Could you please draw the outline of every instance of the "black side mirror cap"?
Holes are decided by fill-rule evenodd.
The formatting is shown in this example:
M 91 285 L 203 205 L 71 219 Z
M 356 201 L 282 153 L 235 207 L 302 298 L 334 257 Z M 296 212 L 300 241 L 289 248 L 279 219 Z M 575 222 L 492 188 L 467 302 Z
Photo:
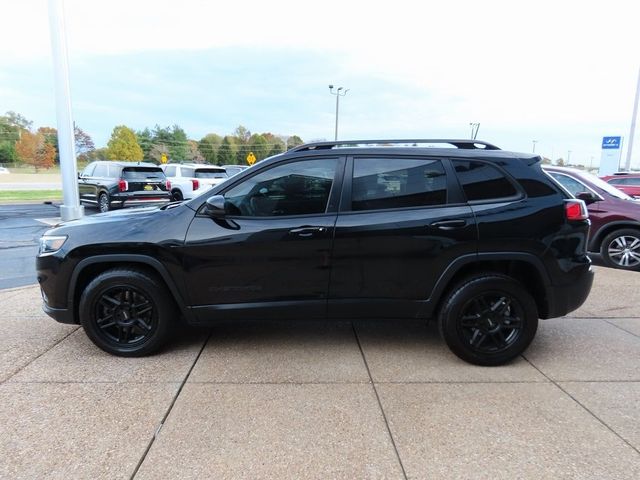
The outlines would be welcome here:
M 222 218 L 226 215 L 225 204 L 225 200 L 224 196 L 220 195 L 213 195 L 207 199 L 205 204 L 204 211 L 205 214 L 213 218 Z
M 579 192 L 576 194 L 576 198 L 577 198 L 584 201 L 587 205 L 594 203 L 602 199 L 599 198 L 599 197 L 592 192 L 586 191 L 582 191 L 584 192 Z

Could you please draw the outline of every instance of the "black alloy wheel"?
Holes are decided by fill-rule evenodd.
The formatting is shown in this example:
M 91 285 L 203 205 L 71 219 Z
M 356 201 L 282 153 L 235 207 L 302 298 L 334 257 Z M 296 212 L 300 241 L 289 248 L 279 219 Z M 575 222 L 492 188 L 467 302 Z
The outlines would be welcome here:
M 180 201 L 184 200 L 184 198 L 182 192 L 179 190 L 174 190 L 172 193 L 172 200 L 175 201 Z
M 94 316 L 98 331 L 105 341 L 110 342 L 117 346 L 128 346 L 143 342 L 152 336 L 157 326 L 157 313 L 154 303 L 143 293 L 133 286 L 116 286 L 103 291 L 95 304 Z
M 110 202 L 108 194 L 107 194 L 103 192 L 99 195 L 98 202 L 98 208 L 101 213 L 105 213 L 109 211 L 110 209 Z
M 532 297 L 520 283 L 510 277 L 499 274 L 488 274 L 473 277 L 457 285 L 446 298 L 440 312 L 439 325 L 441 334 L 452 351 L 463 360 L 479 365 L 491 366 L 504 364 L 521 354 L 529 345 L 536 333 L 538 322 L 537 307 Z
M 166 288 L 162 281 L 150 272 L 133 268 L 115 268 L 99 274 L 85 289 L 82 295 L 79 307 L 80 321 L 88 337 L 100 348 L 107 352 L 121 356 L 143 356 L 157 351 L 165 342 L 170 334 L 171 327 L 178 314 L 170 292 Z
M 606 236 L 601 245 L 601 255 L 606 265 L 610 267 L 621 269 L 636 271 L 640 270 L 640 231 L 632 229 L 621 229 L 613 232 Z

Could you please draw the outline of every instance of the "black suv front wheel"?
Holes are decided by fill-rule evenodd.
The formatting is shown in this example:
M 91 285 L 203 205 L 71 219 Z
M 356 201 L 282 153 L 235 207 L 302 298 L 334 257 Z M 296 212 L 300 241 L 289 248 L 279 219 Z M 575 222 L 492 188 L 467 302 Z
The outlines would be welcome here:
M 521 284 L 510 277 L 498 274 L 472 276 L 456 286 L 445 299 L 440 313 L 439 324 L 441 334 L 447 344 L 454 353 L 463 360 L 477 365 L 494 366 L 503 364 L 518 356 L 528 347 L 536 333 L 538 322 L 537 306 L 532 297 Z
M 85 289 L 82 295 L 79 307 L 80 321 L 88 337 L 101 349 L 112 354 L 122 356 L 143 356 L 157 351 L 165 342 L 170 334 L 170 328 L 177 314 L 171 295 L 163 284 L 153 276 L 143 270 L 133 269 L 115 268 L 99 274 Z

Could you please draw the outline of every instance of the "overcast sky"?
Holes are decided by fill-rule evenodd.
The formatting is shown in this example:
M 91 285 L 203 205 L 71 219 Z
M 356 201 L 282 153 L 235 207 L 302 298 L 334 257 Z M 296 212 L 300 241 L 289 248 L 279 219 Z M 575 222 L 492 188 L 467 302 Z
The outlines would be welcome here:
M 301 136 L 304 140 L 333 139 L 336 97 L 329 95 L 329 83 L 351 89 L 340 103 L 340 138 L 458 138 L 470 136 L 469 122 L 480 122 L 479 138 L 510 150 L 531 151 L 536 139 L 536 152 L 555 159 L 571 155 L 571 163 L 599 164 L 601 136 L 620 135 L 628 138 L 640 58 L 637 9 L 632 1 L 452 1 L 445 2 L 371 1 L 177 1 L 65 0 L 73 108 L 76 123 L 93 137 L 97 146 L 105 145 L 115 124 L 125 124 L 135 129 L 178 124 L 197 140 L 210 131 L 228 135 L 241 123 L 252 131 Z M 0 114 L 12 109 L 34 121 L 34 126 L 56 126 L 47 6 L 46 0 L 3 1 L 0 34 Z M 632 166 L 640 168 L 640 134 L 637 130 Z

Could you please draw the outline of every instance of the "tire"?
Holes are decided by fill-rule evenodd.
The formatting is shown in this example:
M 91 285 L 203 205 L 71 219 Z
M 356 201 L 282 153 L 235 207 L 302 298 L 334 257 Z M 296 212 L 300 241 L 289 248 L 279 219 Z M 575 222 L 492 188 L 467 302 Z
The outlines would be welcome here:
M 172 193 L 172 200 L 175 201 L 180 201 L 184 200 L 184 197 L 181 191 L 179 190 L 174 190 Z
M 538 324 L 538 313 L 536 304 L 533 298 L 521 284 L 510 277 L 498 274 L 485 274 L 469 278 L 455 286 L 445 298 L 439 316 L 439 326 L 441 335 L 453 353 L 463 360 L 476 365 L 489 366 L 502 365 L 523 353 L 534 338 Z
M 170 335 L 173 322 L 177 315 L 177 310 L 170 293 L 162 282 L 148 273 L 137 269 L 116 268 L 103 272 L 90 282 L 82 294 L 79 306 L 80 322 L 87 335 L 96 346 L 113 355 L 129 357 L 144 356 L 155 352 L 162 347 Z
M 109 197 L 107 193 L 101 192 L 98 198 L 98 203 L 97 205 L 98 209 L 101 213 L 105 213 L 109 211 L 110 209 L 110 202 Z
M 640 231 L 633 229 L 621 229 L 613 232 L 606 236 L 601 244 L 600 251 L 603 260 L 606 266 L 621 269 L 635 271 L 640 271 Z

